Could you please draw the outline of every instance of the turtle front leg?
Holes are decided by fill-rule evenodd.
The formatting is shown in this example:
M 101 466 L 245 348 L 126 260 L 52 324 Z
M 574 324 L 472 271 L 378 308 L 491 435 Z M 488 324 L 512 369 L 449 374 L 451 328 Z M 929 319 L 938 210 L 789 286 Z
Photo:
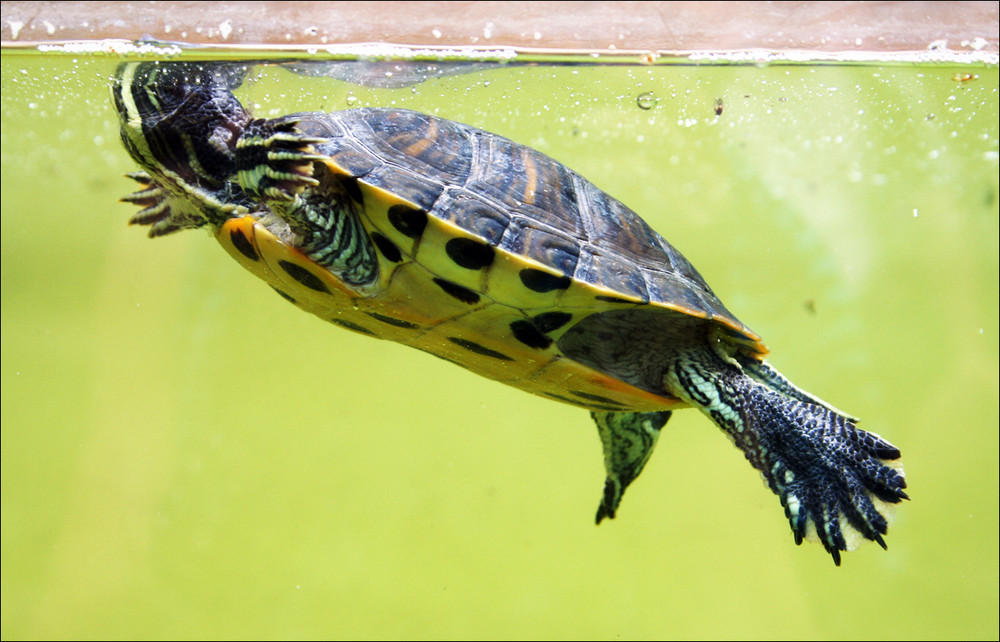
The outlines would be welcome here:
M 323 156 L 315 153 L 314 144 L 322 143 L 325 139 L 307 136 L 297 130 L 299 121 L 293 118 L 268 120 L 259 119 L 251 121 L 244 129 L 236 143 L 235 151 L 236 179 L 245 192 L 258 199 L 266 201 L 291 201 L 306 188 L 319 186 L 319 180 L 313 177 L 313 162 L 325 160 Z
M 301 120 L 297 116 L 267 120 L 255 120 L 247 125 L 236 145 L 235 161 L 237 182 L 246 193 L 265 202 L 271 212 L 283 221 L 297 236 L 296 247 L 316 263 L 326 268 L 361 296 L 370 296 L 378 290 L 379 267 L 376 251 L 359 215 L 364 206 L 363 197 L 354 177 L 334 172 L 328 157 L 315 147 L 327 140 L 302 133 L 299 128 Z
M 597 425 L 604 450 L 605 466 L 607 473 L 603 497 L 596 514 L 596 524 L 600 523 L 605 517 L 613 520 L 625 490 L 639 475 L 650 457 L 661 430 L 671 416 L 671 411 L 639 412 L 594 412 L 590 413 Z
M 139 183 L 140 189 L 121 198 L 120 201 L 139 205 L 142 209 L 129 219 L 128 224 L 149 226 L 148 237 L 153 238 L 185 229 L 201 227 L 209 223 L 204 215 L 182 199 L 172 196 L 162 184 L 145 172 L 139 171 L 125 175 Z

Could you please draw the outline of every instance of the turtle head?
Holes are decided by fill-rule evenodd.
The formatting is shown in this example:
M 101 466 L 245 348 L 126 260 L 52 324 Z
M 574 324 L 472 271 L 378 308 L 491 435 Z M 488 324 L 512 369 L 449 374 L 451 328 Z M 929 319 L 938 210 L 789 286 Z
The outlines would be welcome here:
M 245 66 L 186 63 L 123 63 L 117 71 L 112 91 L 121 124 L 121 133 L 124 145 L 134 159 L 152 174 L 195 185 L 217 185 L 235 173 L 234 150 L 236 141 L 251 117 L 231 91 L 242 82 L 246 74 Z
M 248 67 L 242 64 L 141 62 L 120 64 L 112 84 L 112 98 L 119 117 L 123 144 L 133 159 L 145 169 L 151 180 L 169 196 L 173 229 L 201 226 L 213 222 L 213 212 L 228 210 L 239 198 L 230 179 L 235 173 L 235 145 L 251 117 L 232 92 L 246 78 Z

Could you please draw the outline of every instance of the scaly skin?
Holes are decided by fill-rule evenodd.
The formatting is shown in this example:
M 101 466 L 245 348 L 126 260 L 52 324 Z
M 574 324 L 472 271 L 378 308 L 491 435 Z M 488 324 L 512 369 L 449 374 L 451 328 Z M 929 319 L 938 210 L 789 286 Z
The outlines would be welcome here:
M 775 371 L 766 366 L 767 378 L 755 378 L 736 361 L 705 346 L 694 345 L 679 351 L 670 364 L 663 380 L 669 392 L 698 408 L 722 428 L 780 498 L 798 544 L 805 538 L 818 538 L 838 566 L 841 552 L 856 547 L 852 531 L 885 547 L 883 537 L 890 521 L 883 513 L 885 506 L 907 499 L 905 479 L 898 462 L 900 451 L 877 435 L 858 429 L 855 421 L 814 398 L 802 394 Z

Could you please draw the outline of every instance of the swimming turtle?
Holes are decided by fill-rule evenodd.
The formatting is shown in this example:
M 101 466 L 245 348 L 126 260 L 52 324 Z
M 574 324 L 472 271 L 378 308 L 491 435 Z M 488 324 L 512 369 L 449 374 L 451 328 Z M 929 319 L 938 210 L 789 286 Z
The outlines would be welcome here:
M 863 536 L 884 545 L 891 505 L 907 498 L 899 450 L 877 435 L 858 429 L 855 419 L 792 384 L 764 360 L 767 350 L 757 335 L 727 310 L 691 264 L 632 211 L 568 168 L 533 149 L 473 127 L 409 110 L 360 108 L 331 113 L 302 113 L 256 120 L 232 93 L 248 71 L 239 65 L 124 63 L 116 74 L 112 92 L 126 149 L 145 171 L 132 174 L 142 189 L 122 199 L 143 207 L 130 223 L 149 226 L 150 237 L 204 226 L 238 262 L 300 308 L 351 331 L 408 344 L 508 385 L 589 410 L 600 432 L 607 476 L 595 521 L 615 517 L 625 488 L 640 474 L 672 409 L 693 405 L 721 427 L 779 497 L 797 542 L 817 538 L 836 561 Z

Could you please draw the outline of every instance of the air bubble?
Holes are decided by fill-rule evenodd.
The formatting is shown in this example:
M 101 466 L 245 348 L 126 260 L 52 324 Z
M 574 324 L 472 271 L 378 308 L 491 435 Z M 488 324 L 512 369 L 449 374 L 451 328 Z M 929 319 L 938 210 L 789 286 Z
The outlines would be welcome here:
M 656 106 L 658 99 L 652 91 L 639 94 L 636 98 L 637 105 L 640 109 L 649 110 Z

